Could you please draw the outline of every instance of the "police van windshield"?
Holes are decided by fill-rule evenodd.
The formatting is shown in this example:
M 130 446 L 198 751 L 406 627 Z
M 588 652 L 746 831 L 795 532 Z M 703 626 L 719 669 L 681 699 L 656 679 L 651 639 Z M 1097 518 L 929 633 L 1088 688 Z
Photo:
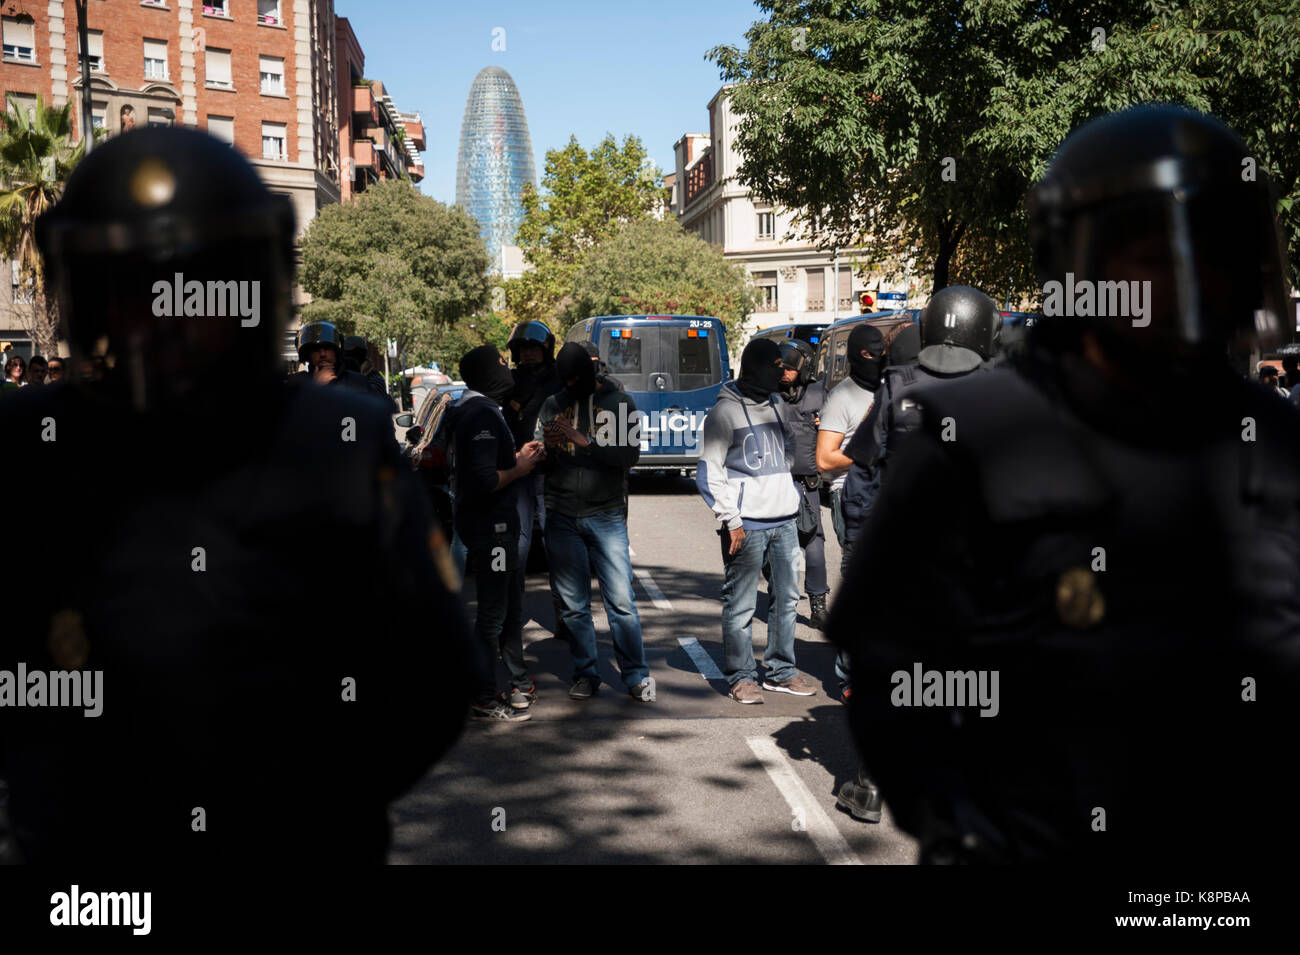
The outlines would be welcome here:
M 722 366 L 717 323 L 695 320 L 696 328 L 686 324 L 631 324 L 624 326 L 606 326 L 600 337 L 601 352 L 610 374 L 618 378 L 627 391 L 692 391 L 720 383 L 722 379 Z

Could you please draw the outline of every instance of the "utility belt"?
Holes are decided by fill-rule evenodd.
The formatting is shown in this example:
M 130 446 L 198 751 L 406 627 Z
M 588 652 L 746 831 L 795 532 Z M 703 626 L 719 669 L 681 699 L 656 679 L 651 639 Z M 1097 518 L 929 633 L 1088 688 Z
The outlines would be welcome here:
M 822 476 L 818 472 L 810 475 L 794 475 L 795 481 L 801 484 L 809 490 L 817 490 L 822 486 L 823 482 Z

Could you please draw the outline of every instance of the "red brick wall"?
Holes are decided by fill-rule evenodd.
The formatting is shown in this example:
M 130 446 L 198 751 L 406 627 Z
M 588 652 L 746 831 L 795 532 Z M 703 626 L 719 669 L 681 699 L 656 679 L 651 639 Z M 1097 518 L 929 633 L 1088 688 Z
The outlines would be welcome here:
M 286 160 L 298 162 L 297 112 L 294 104 L 297 93 L 292 0 L 281 0 L 281 12 L 284 28 L 262 25 L 257 22 L 255 0 L 232 0 L 228 5 L 233 15 L 233 20 L 201 15 L 201 3 L 195 0 L 195 27 L 203 29 L 204 46 L 230 50 L 233 92 L 205 88 L 206 50 L 195 49 L 195 62 L 198 126 L 205 127 L 207 115 L 234 116 L 235 146 L 254 158 L 261 156 L 261 126 L 263 121 L 281 123 L 286 126 Z M 259 56 L 263 54 L 283 59 L 285 98 L 260 94 Z

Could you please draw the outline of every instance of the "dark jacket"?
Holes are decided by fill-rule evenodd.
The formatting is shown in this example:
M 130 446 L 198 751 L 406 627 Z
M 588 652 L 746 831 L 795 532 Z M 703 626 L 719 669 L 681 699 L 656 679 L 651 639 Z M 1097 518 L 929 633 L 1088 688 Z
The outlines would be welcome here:
M 71 708 L 0 708 L 0 773 L 9 780 L 11 821 L 26 860 L 76 867 L 118 858 L 149 865 L 245 867 L 270 848 L 312 865 L 382 862 L 388 839 L 387 804 L 418 780 L 458 735 L 469 699 L 471 646 L 457 598 L 444 584 L 447 548 L 430 546 L 431 515 L 399 453 L 389 419 L 373 400 L 347 388 L 302 387 L 297 383 L 232 389 L 218 421 L 151 420 L 87 395 L 78 387 L 27 388 L 0 401 L 0 433 L 24 467 L 0 472 L 0 495 L 14 501 L 36 486 L 59 506 L 13 509 L 5 525 L 29 540 L 77 541 L 77 547 L 52 547 L 37 561 L 19 547 L 0 550 L 0 578 L 23 598 L 8 601 L 0 638 L 0 670 L 74 668 L 102 672 L 102 715 L 90 719 Z M 191 830 L 194 808 L 205 809 L 207 832 Z M 57 440 L 42 441 L 42 421 L 57 421 Z M 446 668 L 448 685 L 431 687 L 427 674 Z M 350 440 L 339 440 L 344 419 L 351 419 Z M 201 439 L 176 441 L 182 427 Z
M 489 544 L 501 536 L 518 539 L 519 527 L 516 498 L 520 484 L 514 481 L 503 488 L 498 487 L 499 472 L 513 468 L 516 460 L 513 438 L 500 408 L 490 398 L 468 389 L 447 412 L 446 426 L 451 437 L 454 465 L 454 519 L 457 532 L 466 546 L 472 549 Z
M 529 369 L 535 366 L 524 366 L 513 371 L 516 384 L 503 405 L 502 410 L 515 442 L 516 451 L 533 438 L 538 415 L 546 399 L 565 387 L 556 374 L 554 361 L 546 361 L 530 373 Z
M 824 382 L 819 380 L 810 383 L 792 395 L 782 394 L 783 399 L 794 413 L 790 416 L 790 426 L 795 438 L 795 452 L 791 471 L 796 477 L 809 476 L 818 474 L 816 463 L 817 426 L 816 421 L 824 404 L 826 395 Z
M 640 420 L 633 398 L 606 380 L 598 378 L 595 393 L 586 400 L 570 404 L 564 391 L 551 395 L 542 406 L 535 431 L 536 440 L 544 440 L 544 426 L 558 416 L 564 417 L 592 441 L 585 449 L 571 445 L 549 448 L 542 470 L 545 475 L 545 501 L 547 509 L 573 517 L 584 517 L 625 507 L 627 472 L 638 461 L 640 452 Z
M 1294 762 L 1280 747 L 1300 720 L 1300 414 L 1226 371 L 1158 407 L 1128 398 L 1076 357 L 1078 350 L 916 390 L 923 424 L 892 445 L 874 515 L 864 528 L 827 630 L 831 640 L 852 654 L 854 732 L 899 826 L 921 838 L 924 854 L 981 861 L 1232 866 L 1291 857 Z M 998 674 L 1001 706 L 995 718 L 942 706 L 899 705 L 894 675 L 925 671 Z M 1233 825 L 1220 839 L 1195 839 L 1208 811 Z M 1258 682 L 1258 698 L 1246 701 L 1246 678 Z M 1217 780 L 1210 808 L 1198 793 Z M 945 429 L 955 422 L 957 440 L 945 440 Z

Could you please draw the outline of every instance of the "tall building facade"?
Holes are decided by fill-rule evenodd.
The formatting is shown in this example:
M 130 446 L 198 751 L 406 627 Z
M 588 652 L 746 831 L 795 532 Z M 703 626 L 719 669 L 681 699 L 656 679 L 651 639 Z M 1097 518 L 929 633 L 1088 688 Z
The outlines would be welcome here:
M 908 307 L 922 306 L 929 296 L 917 287 L 906 262 L 891 274 L 865 268 L 858 250 L 820 250 L 813 236 L 794 227 L 794 213 L 756 200 L 735 178 L 741 159 L 735 148 L 737 120 L 729 105 L 728 87 L 722 87 L 709 103 L 709 133 L 686 133 L 675 145 L 675 171 L 665 176 L 665 186 L 670 192 L 670 207 L 683 227 L 722 249 L 725 258 L 744 264 L 762 297 L 758 309 L 747 317 L 739 346 L 757 329 L 790 322 L 829 323 L 838 317 L 859 313 L 858 292 L 869 291 L 879 302 L 881 293 L 902 293 Z
M 477 74 L 469 91 L 460 135 L 457 172 L 456 203 L 480 223 L 494 271 L 502 268 L 502 248 L 513 244 L 516 233 L 523 219 L 522 194 L 525 183 L 536 185 L 534 157 L 522 100 L 511 75 L 499 67 L 487 67 Z
M 292 200 L 300 235 L 321 207 L 345 199 L 378 177 L 401 175 L 424 176 L 418 153 L 426 145 L 419 113 L 399 114 L 379 81 L 363 79 L 364 55 L 345 19 L 336 17 L 333 0 L 87 0 L 87 27 L 93 126 L 114 135 L 138 126 L 177 125 L 201 129 L 231 144 L 248 158 L 270 189 Z M 74 0 L 0 0 L 0 29 L 3 33 L 0 85 L 5 107 L 33 108 L 38 99 L 55 106 L 71 103 L 74 137 L 81 134 L 81 52 Z M 9 277 L 0 270 L 0 340 L 12 341 L 23 355 L 31 352 L 27 329 L 33 305 L 11 264 Z

